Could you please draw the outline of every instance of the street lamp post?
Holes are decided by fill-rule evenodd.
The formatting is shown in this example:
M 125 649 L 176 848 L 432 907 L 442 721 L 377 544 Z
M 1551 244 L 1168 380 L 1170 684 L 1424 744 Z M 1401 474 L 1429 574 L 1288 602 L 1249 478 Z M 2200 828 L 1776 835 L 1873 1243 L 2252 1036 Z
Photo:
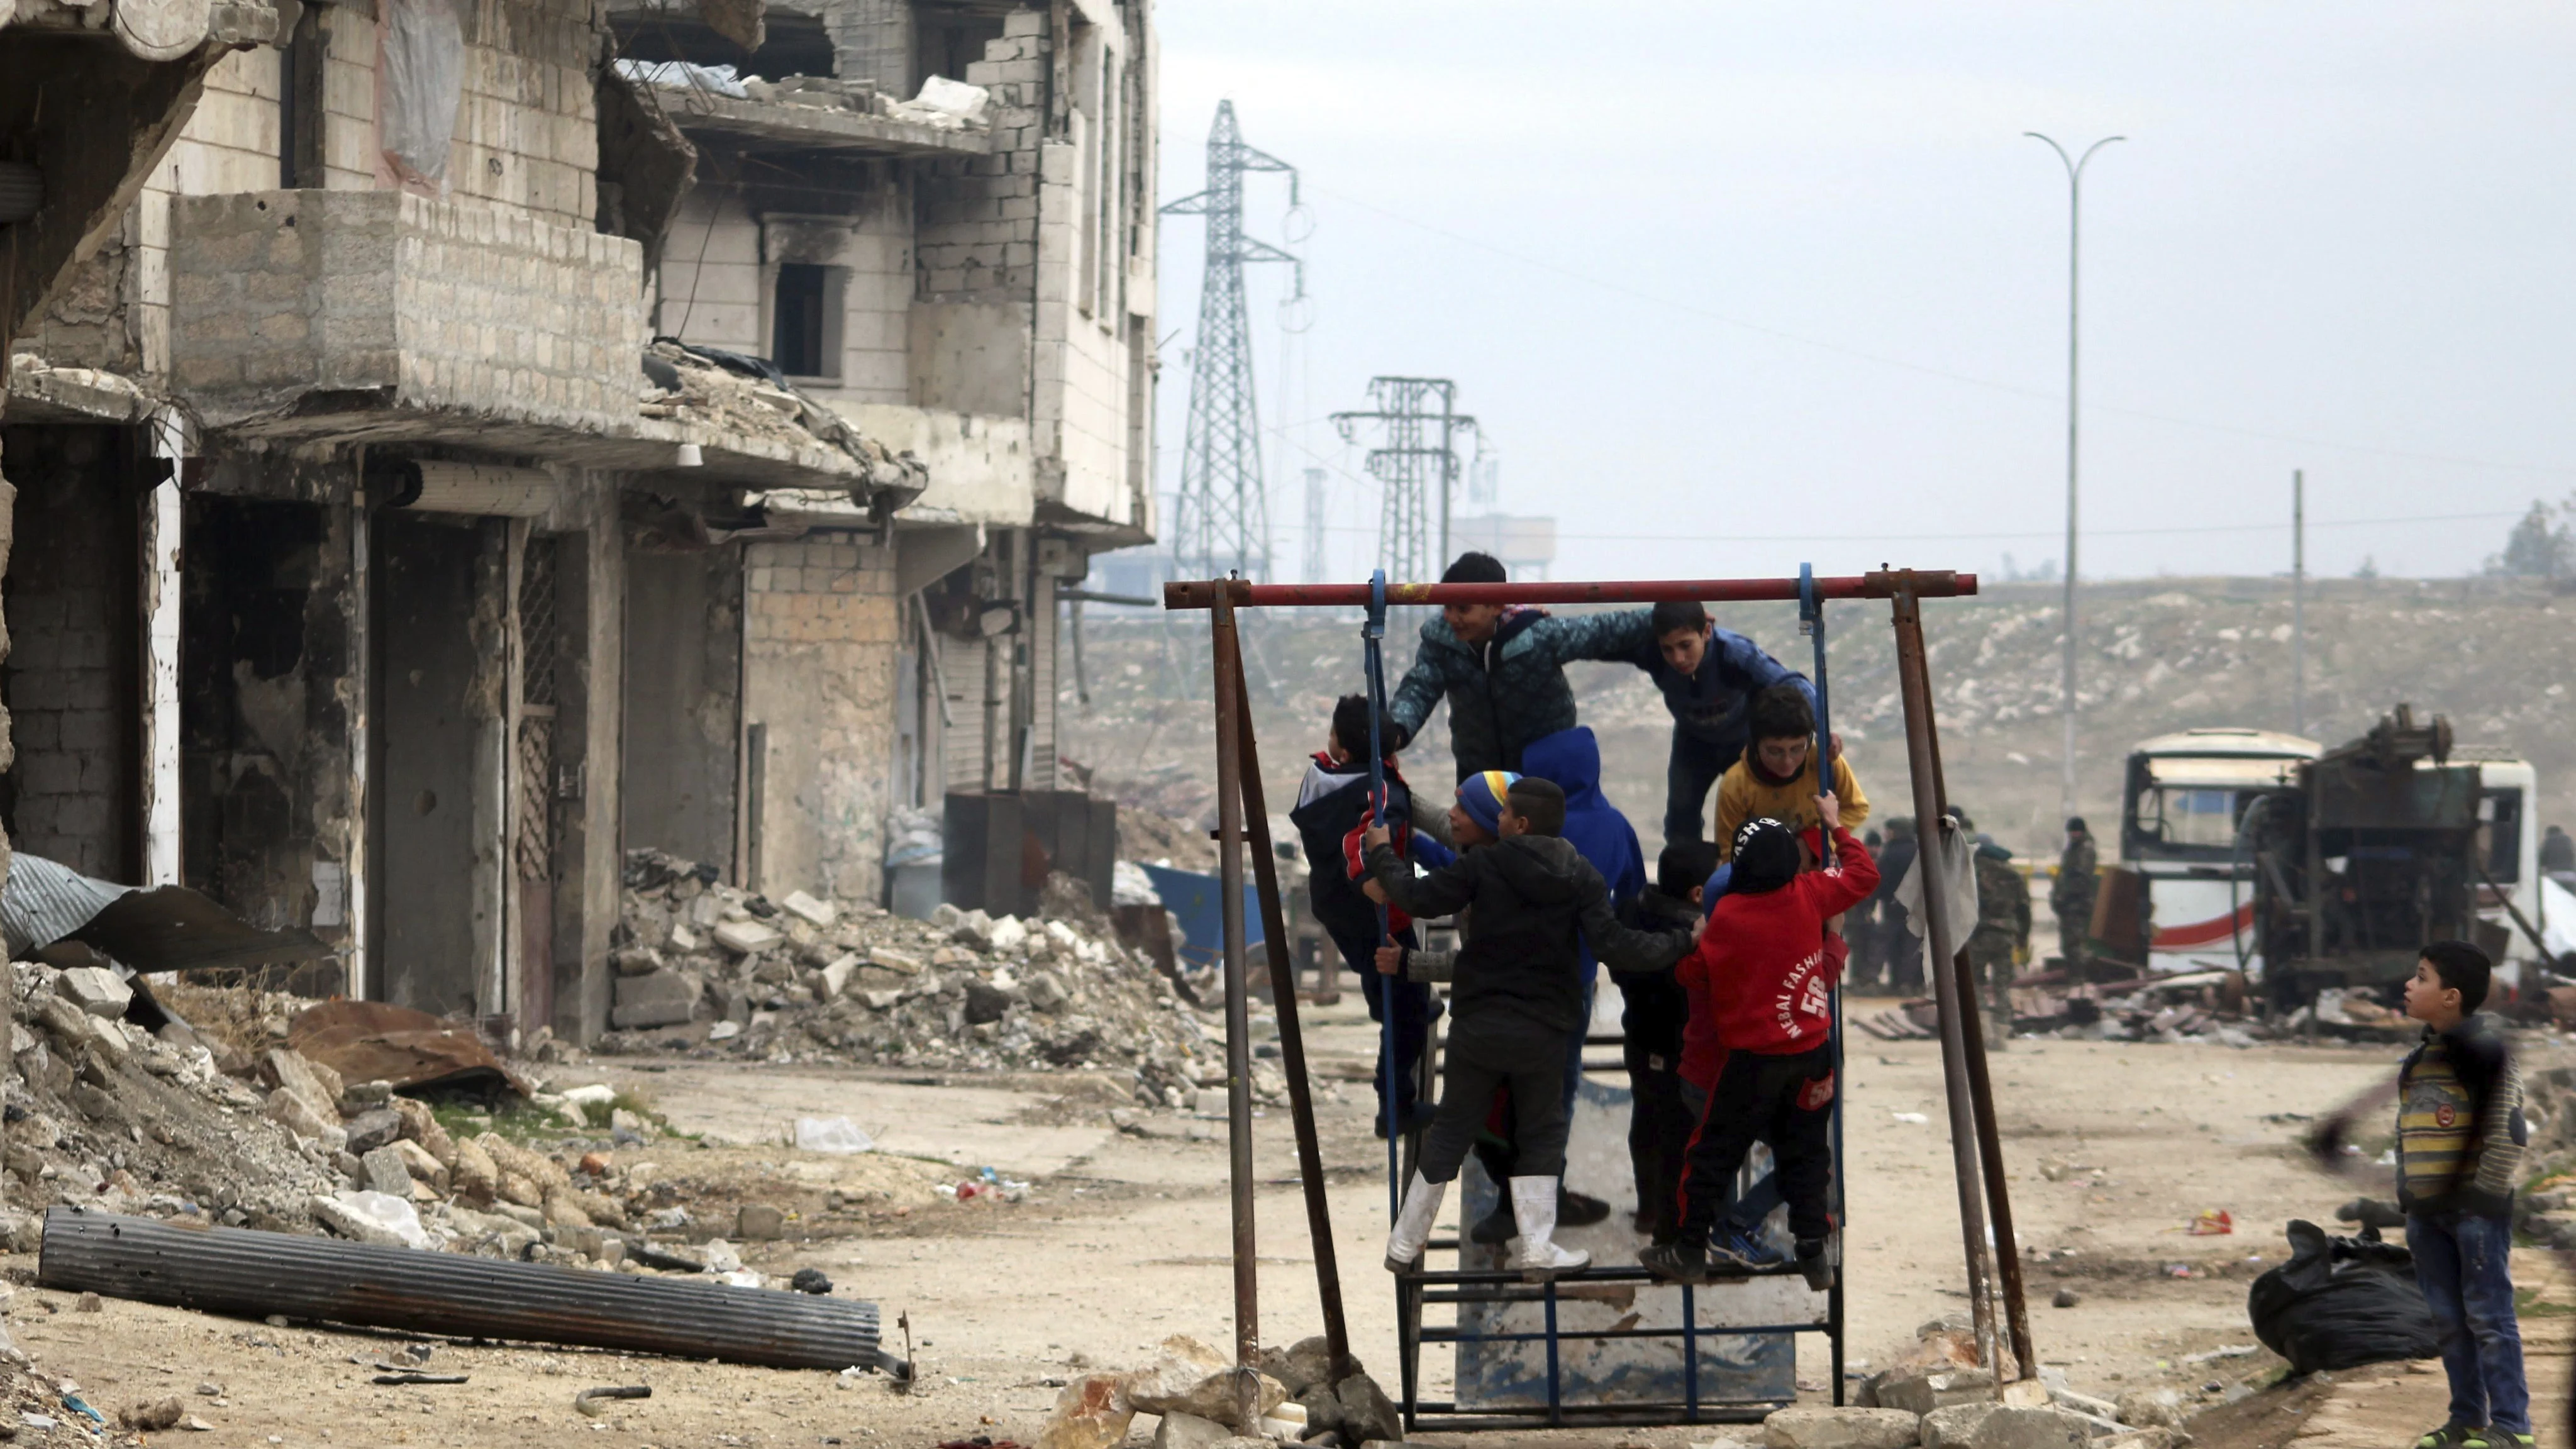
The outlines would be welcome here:
M 2079 368 L 2078 299 L 2079 295 L 2080 185 L 2083 168 L 2101 147 L 2126 138 L 2112 135 L 2095 142 L 2079 156 L 2073 156 L 2054 139 L 2038 132 L 2024 133 L 2049 145 L 2064 164 L 2070 186 L 2069 272 L 2068 305 L 2067 491 L 2062 676 L 2063 753 L 2060 815 L 2072 817 L 2076 812 L 2077 778 L 2077 618 L 2076 594 L 2078 551 L 2078 388 Z

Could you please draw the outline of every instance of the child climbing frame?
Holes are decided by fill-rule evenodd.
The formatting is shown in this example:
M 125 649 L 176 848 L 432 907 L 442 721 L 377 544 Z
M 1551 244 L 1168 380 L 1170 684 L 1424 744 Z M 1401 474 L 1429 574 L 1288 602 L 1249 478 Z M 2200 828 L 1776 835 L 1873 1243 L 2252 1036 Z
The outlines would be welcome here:
M 1234 615 L 1239 608 L 1314 605 L 1362 608 L 1374 737 L 1384 710 L 1383 649 L 1385 611 L 1391 604 L 1648 603 L 1666 599 L 1795 601 L 1815 647 L 1820 762 L 1830 758 L 1823 603 L 1830 599 L 1888 599 L 1892 607 L 1909 766 L 1917 818 L 1938 821 L 1945 805 L 1919 601 L 1976 593 L 1973 574 L 1889 569 L 1858 576 L 1819 577 L 1805 567 L 1795 579 L 1492 584 L 1389 584 L 1380 573 L 1367 585 L 1257 585 L 1237 579 L 1168 583 L 1166 609 L 1209 609 L 1214 673 L 1226 1007 L 1238 1383 L 1247 1411 L 1257 1389 L 1258 1285 L 1253 1246 L 1249 1009 L 1242 882 L 1249 843 L 1273 982 L 1293 982 Z M 1693 1422 L 1761 1417 L 1781 1396 L 1750 1402 L 1703 1395 L 1698 1381 L 1703 1339 L 1822 1331 L 1832 1341 L 1835 1402 L 1842 1401 L 1841 1276 L 1838 1270 L 1822 1318 L 1760 1311 L 1781 1298 L 1775 1273 L 1702 1289 L 1653 1287 L 1641 1268 L 1602 1266 L 1535 1288 L 1499 1271 L 1412 1272 L 1397 1281 L 1406 1422 L 1437 1416 L 1449 1429 L 1529 1422 Z M 2036 1375 L 1981 1035 L 1963 988 L 1959 923 L 1949 921 L 1937 885 L 1938 853 L 1919 856 L 1926 879 L 1928 953 L 1934 972 L 1967 1279 L 1981 1356 L 1989 1367 Z M 1352 1364 L 1294 990 L 1274 993 L 1324 1326 L 1337 1380 Z M 1545 1352 L 1544 1399 L 1479 1407 L 1483 1420 L 1465 1418 L 1459 1404 L 1419 1398 L 1418 1353 L 1424 1341 L 1541 1344 Z M 1681 1339 L 1681 1395 L 1672 1400 L 1570 1403 L 1564 1391 L 1564 1348 L 1579 1341 Z M 1678 1294 L 1673 1326 L 1583 1328 L 1560 1323 L 1559 1304 L 1624 1294 Z M 1536 1304 L 1540 1322 L 1535 1329 L 1429 1327 L 1421 1322 L 1424 1304 Z M 1384 802 L 1382 738 L 1371 739 L 1373 801 Z M 1400 1186 L 1401 1146 L 1389 1133 L 1390 1212 Z M 1835 1129 L 1837 1214 L 1842 1196 L 1839 1105 Z M 1711 1313 L 1704 1295 L 1744 1300 Z

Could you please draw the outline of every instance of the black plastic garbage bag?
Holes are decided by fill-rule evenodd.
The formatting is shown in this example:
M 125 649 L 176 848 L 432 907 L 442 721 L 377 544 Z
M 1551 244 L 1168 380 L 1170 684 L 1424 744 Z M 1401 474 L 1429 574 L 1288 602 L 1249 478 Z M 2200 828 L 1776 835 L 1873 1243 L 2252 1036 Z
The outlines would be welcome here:
M 2438 1352 L 2437 1328 L 2415 1277 L 2410 1252 L 2396 1244 L 2330 1235 L 2313 1223 L 2297 1219 L 2286 1227 L 2293 1254 L 2288 1262 L 2259 1276 L 2249 1291 L 2248 1312 L 2258 1338 L 2300 1373 L 2346 1369 L 2371 1363 L 2430 1358 Z

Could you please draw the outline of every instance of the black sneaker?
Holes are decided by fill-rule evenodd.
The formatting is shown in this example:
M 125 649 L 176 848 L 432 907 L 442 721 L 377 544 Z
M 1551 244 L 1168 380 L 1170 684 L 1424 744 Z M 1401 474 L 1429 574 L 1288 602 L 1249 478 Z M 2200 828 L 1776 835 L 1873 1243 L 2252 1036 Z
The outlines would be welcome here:
M 1649 1246 L 1640 1253 L 1639 1261 L 1658 1281 L 1703 1286 L 1709 1282 L 1709 1266 L 1704 1253 L 1697 1244 L 1677 1242 Z M 2456 1446 L 2443 1446 L 2443 1449 L 2456 1449 Z
M 1828 1291 L 1832 1285 L 1834 1269 L 1827 1255 L 1824 1241 L 1799 1241 L 1796 1248 L 1795 1265 L 1811 1291 L 1821 1292 Z
M 1565 1189 L 1559 1185 L 1557 1222 L 1560 1227 L 1577 1227 L 1594 1225 L 1607 1220 L 1611 1209 L 1606 1201 Z
M 1518 1235 L 1519 1229 L 1512 1205 L 1507 1195 L 1499 1201 L 1494 1209 L 1473 1225 L 1469 1233 L 1470 1241 L 1477 1244 L 1498 1245 L 1506 1243 Z
M 2467 1446 L 2480 1443 L 2484 1430 L 2478 1426 L 2467 1426 L 2454 1423 L 2447 1423 L 2441 1427 L 2420 1436 L 2414 1443 L 2414 1449 L 2463 1449 Z
M 1397 1125 L 1398 1134 L 1407 1136 L 1428 1129 L 1436 1114 L 1436 1106 L 1428 1103 L 1416 1103 L 1412 1108 L 1401 1113 Z M 1375 1136 L 1382 1140 L 1388 1136 L 1388 1122 L 1382 1108 L 1373 1118 L 1373 1129 Z

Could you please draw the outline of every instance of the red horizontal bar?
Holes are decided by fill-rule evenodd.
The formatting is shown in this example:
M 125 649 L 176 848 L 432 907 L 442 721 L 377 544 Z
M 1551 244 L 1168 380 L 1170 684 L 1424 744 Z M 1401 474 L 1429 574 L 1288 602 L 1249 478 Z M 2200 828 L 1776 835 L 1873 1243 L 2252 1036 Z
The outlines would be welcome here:
M 1798 598 L 1798 578 L 1656 581 L 1387 584 L 1389 604 L 1650 603 L 1668 600 L 1695 600 L 1704 602 L 1793 601 Z M 1163 585 L 1166 610 L 1212 608 L 1222 589 L 1235 607 L 1296 606 L 1367 606 L 1372 593 L 1369 584 L 1256 584 L 1239 580 L 1172 581 Z M 1957 597 L 1978 593 L 1977 575 L 1943 570 L 1891 570 L 1856 576 L 1818 576 L 1814 581 L 1819 597 L 1831 599 L 1886 598 L 1909 589 L 1917 597 Z

